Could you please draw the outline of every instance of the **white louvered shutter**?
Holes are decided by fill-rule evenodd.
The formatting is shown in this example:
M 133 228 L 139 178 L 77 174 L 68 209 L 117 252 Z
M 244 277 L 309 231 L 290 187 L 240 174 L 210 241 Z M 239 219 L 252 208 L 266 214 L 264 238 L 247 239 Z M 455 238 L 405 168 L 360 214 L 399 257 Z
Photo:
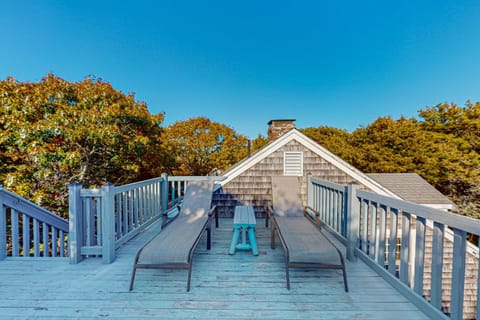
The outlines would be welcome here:
M 303 152 L 285 152 L 284 155 L 284 175 L 287 176 L 302 176 L 303 174 Z

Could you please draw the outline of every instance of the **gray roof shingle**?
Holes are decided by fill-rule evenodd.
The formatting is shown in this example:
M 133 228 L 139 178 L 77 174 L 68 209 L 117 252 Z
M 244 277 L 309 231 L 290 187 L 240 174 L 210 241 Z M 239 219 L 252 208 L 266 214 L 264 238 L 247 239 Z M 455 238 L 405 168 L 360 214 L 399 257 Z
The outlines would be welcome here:
M 444 195 L 416 173 L 369 173 L 368 176 L 399 196 L 404 200 L 415 203 L 420 204 L 450 205 L 455 206 L 455 204 Z

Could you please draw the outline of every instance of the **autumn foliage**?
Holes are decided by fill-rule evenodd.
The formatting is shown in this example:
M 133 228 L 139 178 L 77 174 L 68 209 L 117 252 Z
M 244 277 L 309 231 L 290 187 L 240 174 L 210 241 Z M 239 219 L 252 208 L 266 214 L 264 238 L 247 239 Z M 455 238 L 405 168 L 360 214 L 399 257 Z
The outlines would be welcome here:
M 0 82 L 0 183 L 8 189 L 64 216 L 68 207 L 68 185 L 73 182 L 80 182 L 86 187 L 98 187 L 106 181 L 119 185 L 158 176 L 163 172 L 178 175 L 203 175 L 220 173 L 248 156 L 248 139 L 227 126 L 204 117 L 191 118 L 162 128 L 163 114 L 150 115 L 145 103 L 136 101 L 133 95 L 116 90 L 107 82 L 91 77 L 78 82 L 69 82 L 50 74 L 37 83 L 16 81 L 13 77 Z M 360 128 L 351 133 L 340 129 L 328 127 L 316 127 L 301 129 L 305 134 L 364 172 L 416 172 L 457 203 L 461 213 L 476 217 L 480 216 L 480 103 L 468 103 L 464 107 L 446 103 L 420 110 L 418 118 L 403 118 L 380 117 L 368 126 Z M 252 152 L 267 144 L 269 140 L 260 135 L 250 143 Z
M 151 164 L 161 162 L 156 150 L 160 134 L 160 125 L 163 120 L 163 114 L 151 115 L 144 103 L 135 101 L 133 95 L 127 95 L 112 88 L 110 84 L 99 79 L 89 78 L 79 82 L 72 83 L 50 74 L 37 83 L 19 82 L 12 78 L 0 81 L 0 183 L 10 190 L 58 213 L 65 217 L 68 197 L 67 187 L 70 182 L 79 182 L 87 187 L 101 185 L 107 181 L 117 184 L 121 184 L 161 174 L 162 168 Z
M 237 134 L 233 129 L 223 124 L 211 121 L 203 116 L 182 121 L 177 122 L 166 128 L 164 132 L 164 144 L 166 148 L 174 158 L 172 172 L 177 175 L 207 175 L 214 171 L 221 171 L 225 170 L 237 162 L 246 157 L 248 152 L 247 145 L 248 140 L 245 136 Z

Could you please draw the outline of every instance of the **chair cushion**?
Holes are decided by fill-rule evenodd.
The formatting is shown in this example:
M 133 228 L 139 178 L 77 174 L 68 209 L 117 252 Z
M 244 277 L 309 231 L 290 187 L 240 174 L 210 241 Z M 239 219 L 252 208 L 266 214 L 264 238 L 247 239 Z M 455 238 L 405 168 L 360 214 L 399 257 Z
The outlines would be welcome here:
M 319 264 L 341 266 L 341 261 L 337 250 L 327 239 L 324 234 L 319 231 L 310 221 L 303 217 L 275 217 L 275 221 L 277 222 L 281 234 L 285 242 L 289 252 L 289 263 L 308 264 Z
M 193 181 L 188 184 L 179 215 L 151 241 L 145 245 L 140 254 L 138 260 L 137 264 L 188 264 L 190 251 L 194 245 L 202 230 L 208 221 L 208 214 L 210 209 L 213 189 L 213 182 L 201 180 L 203 181 Z
M 303 207 L 299 193 L 298 178 L 290 176 L 272 176 L 272 195 L 273 209 L 276 216 L 303 217 Z

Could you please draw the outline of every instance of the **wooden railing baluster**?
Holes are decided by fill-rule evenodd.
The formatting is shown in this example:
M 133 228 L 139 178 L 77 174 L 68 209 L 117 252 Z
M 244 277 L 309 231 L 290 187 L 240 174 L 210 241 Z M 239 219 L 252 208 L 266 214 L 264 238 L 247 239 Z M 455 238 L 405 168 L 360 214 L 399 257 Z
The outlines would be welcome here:
M 443 267 L 444 229 L 445 225 L 434 221 L 433 239 L 432 248 L 432 259 L 431 282 L 431 304 L 438 309 L 441 309 L 442 303 L 442 273 Z
M 22 221 L 22 228 L 23 252 L 23 256 L 27 257 L 30 256 L 30 222 L 31 220 L 29 216 L 25 214 L 23 214 Z
M 418 295 L 423 296 L 424 284 L 424 268 L 425 260 L 424 262 L 425 252 L 425 248 L 426 226 L 426 222 L 425 218 L 421 217 L 416 217 L 416 234 L 415 257 L 414 286 L 414 290 Z
M 10 214 L 11 228 L 11 232 L 12 252 L 12 256 L 19 256 L 19 232 L 18 234 L 19 229 L 18 218 L 18 214 L 16 210 L 15 209 L 11 209 Z
M 451 287 L 451 318 L 457 320 L 463 319 L 464 286 L 465 280 L 466 256 L 466 243 L 467 235 L 465 231 L 456 228 L 453 229 L 454 235 L 453 267 Z
M 401 227 L 402 229 L 401 236 L 400 259 L 400 274 L 399 279 L 409 287 L 409 260 L 410 246 L 411 220 L 411 216 L 408 212 L 402 211 L 402 223 Z

